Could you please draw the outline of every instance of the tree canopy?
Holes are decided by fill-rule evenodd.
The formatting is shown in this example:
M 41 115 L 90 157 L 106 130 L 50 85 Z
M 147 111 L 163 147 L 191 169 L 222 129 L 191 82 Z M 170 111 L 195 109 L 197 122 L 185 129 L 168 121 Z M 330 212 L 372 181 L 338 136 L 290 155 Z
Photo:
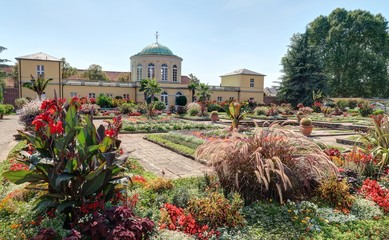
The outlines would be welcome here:
M 389 89 L 388 67 L 389 59 L 389 45 L 388 22 L 381 14 L 374 15 L 367 11 L 360 10 L 348 11 L 337 7 L 327 16 L 319 16 L 308 24 L 305 33 L 293 36 L 288 50 L 281 62 L 284 74 L 282 78 L 281 90 L 278 96 L 282 100 L 297 102 L 308 95 L 300 96 L 315 89 L 308 88 L 317 88 L 332 97 L 388 97 Z M 305 78 L 300 78 L 303 70 Z
M 5 83 L 4 78 L 6 77 L 6 73 L 4 73 L 1 69 L 0 67 L 0 103 L 4 102 L 3 101 L 3 92 L 5 87 Z M 0 65 L 2 65 L 4 63 L 10 61 L 6 59 L 0 59 Z M 4 51 L 5 49 L 6 51 L 6 48 L 1 46 L 0 47 L 0 53 Z
M 37 93 L 39 101 L 40 100 L 42 100 L 41 97 L 50 81 L 54 80 L 52 78 L 48 79 L 43 78 L 42 76 L 38 76 L 38 79 L 35 79 L 31 74 L 31 78 L 30 82 L 24 82 L 22 86 L 31 90 Z
M 61 58 L 62 62 L 63 60 L 62 71 L 62 79 L 66 79 L 71 76 L 77 74 L 77 68 L 73 67 L 67 62 L 65 58 Z
M 83 77 L 87 78 L 91 80 L 108 80 L 108 78 L 100 65 L 96 64 L 91 64 L 88 69 L 84 72 Z

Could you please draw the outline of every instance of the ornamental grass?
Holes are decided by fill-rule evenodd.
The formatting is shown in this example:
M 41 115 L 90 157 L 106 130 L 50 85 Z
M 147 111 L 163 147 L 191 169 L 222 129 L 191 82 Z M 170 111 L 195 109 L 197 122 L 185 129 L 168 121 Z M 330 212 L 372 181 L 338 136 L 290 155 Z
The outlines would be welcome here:
M 235 191 L 239 192 L 244 199 L 246 204 L 248 204 L 259 199 L 274 199 L 283 202 L 285 198 L 296 199 L 301 199 L 310 196 L 323 180 L 338 173 L 337 168 L 331 160 L 321 149 L 317 144 L 309 140 L 303 136 L 290 130 L 282 128 L 278 125 L 273 125 L 266 129 L 257 130 L 253 136 L 246 136 L 236 133 L 229 139 L 216 140 L 211 143 L 205 143 L 198 148 L 195 154 L 196 158 L 208 161 L 209 164 L 213 166 L 219 178 L 220 183 L 226 194 Z

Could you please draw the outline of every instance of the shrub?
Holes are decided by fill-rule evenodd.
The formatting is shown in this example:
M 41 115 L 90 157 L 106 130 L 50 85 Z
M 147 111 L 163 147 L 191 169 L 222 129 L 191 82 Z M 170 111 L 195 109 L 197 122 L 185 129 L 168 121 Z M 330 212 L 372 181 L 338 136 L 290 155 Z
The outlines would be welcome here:
M 373 201 L 366 199 L 361 198 L 357 198 L 354 202 L 351 209 L 351 214 L 355 215 L 357 218 L 362 219 L 370 219 L 374 217 L 378 217 L 383 215 L 383 214 L 378 205 Z
M 240 193 L 247 203 L 254 201 L 261 198 L 267 199 L 271 198 L 280 200 L 282 203 L 285 196 L 292 198 L 301 195 L 307 195 L 311 194 L 326 175 L 331 174 L 337 174 L 337 169 L 330 159 L 321 149 L 318 145 L 310 141 L 303 136 L 286 129 L 280 129 L 277 125 L 273 125 L 268 129 L 260 129 L 251 136 L 246 136 L 235 133 L 230 139 L 222 139 L 213 141 L 212 144 L 206 143 L 200 146 L 196 152 L 196 158 L 208 160 L 215 170 L 219 178 L 221 185 L 226 192 L 236 191 Z
M 154 103 L 154 109 L 160 111 L 165 110 L 166 108 L 166 107 L 165 103 L 161 101 L 158 101 Z
M 180 96 L 176 97 L 176 105 L 181 106 L 185 106 L 187 104 L 187 100 L 186 96 Z
M 231 202 L 222 195 L 224 194 L 213 192 L 204 197 L 191 199 L 189 202 L 188 210 L 198 223 L 206 225 L 214 229 L 221 227 L 234 227 L 243 226 L 245 221 L 243 217 L 240 213 L 243 203 L 238 194 L 234 194 L 233 198 Z
M 381 115 L 385 114 L 384 110 L 378 109 L 376 110 L 374 110 L 372 114 L 375 115 Z
M 349 109 L 353 109 L 357 107 L 358 103 L 358 101 L 356 100 L 350 100 L 349 99 L 348 104 Z
M 283 114 L 289 115 L 292 114 L 292 109 L 293 111 L 292 105 L 289 103 L 282 103 L 279 108 L 279 111 Z
M 27 99 L 28 98 L 18 98 L 16 99 L 15 100 L 15 105 L 17 109 L 21 109 L 23 106 L 29 102 Z
M 123 103 L 120 107 L 121 110 L 123 114 L 127 114 L 135 112 L 134 111 L 134 109 L 136 113 L 136 107 L 135 109 L 136 104 L 132 103 Z
M 256 107 L 254 110 L 255 115 L 266 115 L 267 111 L 268 111 L 268 107 L 264 106 L 259 106 L 261 107 Z
M 172 180 L 161 178 L 157 178 L 147 182 L 147 183 L 145 187 L 147 188 L 145 189 L 149 189 L 155 192 L 161 193 L 161 192 L 172 189 L 174 186 Z
M 148 104 L 152 103 L 151 102 L 151 96 L 149 97 L 147 97 L 146 102 Z M 156 102 L 160 100 L 158 98 L 154 96 L 154 102 Z
M 180 115 L 185 115 L 187 112 L 187 107 L 185 106 L 178 106 L 177 109 L 176 113 Z
M 277 116 L 279 113 L 279 109 L 277 105 L 275 104 L 271 104 L 266 113 L 267 116 Z
M 371 114 L 373 113 L 373 108 L 368 101 L 361 101 L 358 103 L 359 113 L 360 113 L 362 117 L 366 117 Z
M 196 103 L 191 103 L 187 106 L 187 110 L 190 116 L 194 116 L 198 115 L 201 111 L 201 107 L 200 104 Z
M 331 205 L 331 206 L 343 211 L 347 212 L 350 208 L 352 204 L 355 199 L 350 193 L 349 189 L 349 185 L 345 179 L 338 181 L 336 177 L 332 177 L 322 182 L 322 183 L 318 189 L 318 196 L 320 200 Z
M 304 115 L 308 115 L 312 113 L 313 111 L 313 109 L 309 107 L 303 107 L 298 110 L 304 113 L 302 114 Z
M 146 104 L 142 103 L 138 103 L 137 106 L 137 112 L 141 113 L 142 114 L 146 114 L 148 110 L 147 111 L 147 107 Z
M 39 115 L 41 112 L 40 105 L 41 107 L 41 101 L 37 100 L 36 100 L 28 102 L 24 105 L 20 112 L 19 119 L 19 123 L 23 125 L 27 128 L 30 128 L 32 125 L 32 121 L 34 120 L 35 116 Z
M 84 103 L 86 104 L 82 104 L 80 109 L 79 112 L 83 114 L 90 114 L 92 113 L 93 115 L 97 115 L 100 109 L 100 106 L 96 104 L 92 104 Z
M 220 107 L 221 108 L 220 104 L 216 103 L 210 103 L 209 105 L 208 103 L 207 111 L 210 112 L 215 111 L 219 111 Z
M 349 102 L 345 100 L 339 99 L 341 100 L 337 100 L 336 103 L 336 107 L 338 107 L 341 111 L 345 111 L 347 106 L 348 108 L 349 106 Z
M 101 95 L 97 98 L 96 102 L 100 107 L 105 108 L 111 108 L 113 107 L 113 103 L 112 98 L 107 96 L 103 94 L 99 94 Z

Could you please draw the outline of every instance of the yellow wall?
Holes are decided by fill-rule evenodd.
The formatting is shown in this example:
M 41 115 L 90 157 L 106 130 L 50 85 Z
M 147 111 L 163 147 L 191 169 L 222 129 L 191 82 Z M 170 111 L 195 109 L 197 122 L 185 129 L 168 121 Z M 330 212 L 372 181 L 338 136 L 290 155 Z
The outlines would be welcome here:
M 71 96 L 71 92 L 76 92 L 78 97 L 89 97 L 89 93 L 95 93 L 95 97 L 97 98 L 100 94 L 112 94 L 113 97 L 118 96 L 124 97 L 122 96 L 125 94 L 129 94 L 130 99 L 133 100 L 135 99 L 135 88 L 131 87 L 111 87 L 103 86 L 105 87 L 99 86 L 77 86 L 65 85 L 64 88 L 64 98 L 70 98 Z
M 59 84 L 62 75 L 61 62 L 55 61 L 36 60 L 22 59 L 18 59 L 19 67 L 19 77 L 22 82 L 19 82 L 20 86 L 25 82 L 29 82 L 31 79 L 31 74 L 36 80 L 37 76 L 37 65 L 44 65 L 44 76 L 46 79 L 50 78 L 54 79 L 49 84 L 45 91 L 46 97 L 49 98 L 54 98 L 54 89 L 56 92 L 58 97 L 62 96 L 61 95 Z M 20 90 L 20 97 L 29 97 L 33 99 L 37 97 L 36 93 L 26 88 L 20 87 L 19 92 Z
M 240 87 L 240 76 L 242 75 L 232 75 L 228 76 L 222 76 L 221 78 L 221 82 L 220 86 L 227 86 L 236 87 Z

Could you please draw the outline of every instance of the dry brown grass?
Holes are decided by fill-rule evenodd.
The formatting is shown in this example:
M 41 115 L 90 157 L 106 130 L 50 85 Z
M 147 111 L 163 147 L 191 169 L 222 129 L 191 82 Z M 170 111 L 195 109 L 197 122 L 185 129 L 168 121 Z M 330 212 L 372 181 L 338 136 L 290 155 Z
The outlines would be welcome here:
M 302 198 L 312 193 L 322 180 L 337 173 L 337 169 L 328 156 L 323 152 L 319 146 L 300 134 L 295 133 L 278 125 L 273 125 L 268 128 L 259 130 L 252 136 L 246 136 L 236 133 L 228 140 L 218 140 L 201 145 L 196 152 L 196 158 L 202 159 L 208 161 L 213 166 L 226 193 L 233 191 L 239 192 L 247 203 L 260 199 L 276 199 L 282 202 L 286 198 Z

